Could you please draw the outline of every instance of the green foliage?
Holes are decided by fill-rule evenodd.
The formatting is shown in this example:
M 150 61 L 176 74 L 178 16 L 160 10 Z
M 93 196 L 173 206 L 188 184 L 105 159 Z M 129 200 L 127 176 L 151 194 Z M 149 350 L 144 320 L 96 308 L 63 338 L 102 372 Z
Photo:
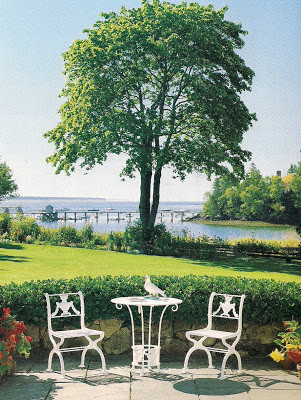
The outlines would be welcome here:
M 158 254 L 158 249 L 163 246 L 169 243 L 171 239 L 171 235 L 164 224 L 159 224 L 154 226 L 154 229 L 148 229 L 147 235 L 148 241 L 144 240 L 144 229 L 142 225 L 141 221 L 137 221 L 127 226 L 124 233 L 124 240 L 125 246 L 129 247 L 132 250 L 140 252 L 146 254 Z
M 65 244 L 74 244 L 78 243 L 80 239 L 79 236 L 79 232 L 75 227 L 69 226 L 66 225 L 59 228 L 57 233 L 60 239 L 60 243 Z
M 92 241 L 95 246 L 99 246 L 103 247 L 108 244 L 109 239 L 109 235 L 104 233 L 100 234 L 101 233 L 94 233 L 93 237 L 93 241 Z
M 9 234 L 10 232 L 11 227 L 11 223 L 12 223 L 10 215 L 6 213 L 2 213 L 1 215 L 0 213 L 0 234 L 2 234 L 2 235 L 6 233 Z
M 101 13 L 101 19 L 91 28 L 84 31 L 88 36 L 84 39 L 75 41 L 64 55 L 64 73 L 68 78 L 61 95 L 66 101 L 60 109 L 61 122 L 52 130 L 44 134 L 55 146 L 55 153 L 46 160 L 54 165 L 57 173 L 64 171 L 68 174 L 74 170 L 77 162 L 83 167 L 89 169 L 106 161 L 108 154 L 127 154 L 127 160 L 121 175 L 131 177 L 139 173 L 141 177 L 140 217 L 144 228 L 154 228 L 159 201 L 161 176 L 164 166 L 171 166 L 175 175 L 184 180 L 185 175 L 194 171 L 220 175 L 230 174 L 242 176 L 244 162 L 250 158 L 250 153 L 240 147 L 244 134 L 256 119 L 255 114 L 251 114 L 241 99 L 241 92 L 250 90 L 254 74 L 237 52 L 244 46 L 243 36 L 247 34 L 240 25 L 224 19 L 227 7 L 215 12 L 212 5 L 205 7 L 196 2 L 189 4 L 183 2 L 177 5 L 166 2 L 144 1 L 141 7 L 129 10 L 122 8 L 120 13 Z
M 159 224 L 155 226 L 153 230 L 149 229 L 148 241 L 143 240 L 143 228 L 141 222 L 137 221 L 127 226 L 124 232 L 111 232 L 109 235 L 105 234 L 94 233 L 92 228 L 89 224 L 78 230 L 71 226 L 63 226 L 57 229 L 41 228 L 34 219 L 20 215 L 16 218 L 12 219 L 5 214 L 0 214 L 0 233 L 8 235 L 4 238 L 23 243 L 21 242 L 42 244 L 43 243 L 62 246 L 84 247 L 92 249 L 106 248 L 113 251 L 175 257 L 186 258 L 194 260 L 213 260 L 247 253 L 248 255 L 257 254 L 276 254 L 286 257 L 296 257 L 296 250 L 297 244 L 274 241 L 268 241 L 252 239 L 245 239 L 235 240 L 231 242 L 217 238 L 210 238 L 205 235 L 196 238 L 188 235 L 185 231 L 177 235 L 173 235 L 169 232 L 164 224 Z
M 124 242 L 124 233 L 122 232 L 111 232 L 109 235 L 108 239 L 109 249 L 113 251 L 125 251 Z
M 213 189 L 204 205 L 203 214 L 205 218 L 217 220 L 221 219 L 225 220 L 236 219 L 254 221 L 252 220 L 296 224 L 301 220 L 299 196 L 301 200 L 301 162 L 300 167 L 292 166 L 290 170 L 292 174 L 285 176 L 282 180 L 280 176 L 262 177 L 258 169 L 253 165 L 250 171 L 241 182 L 235 183 L 225 178 L 217 178 L 213 185 Z
M 38 236 L 40 232 L 40 227 L 34 218 L 25 217 L 25 216 L 19 214 L 16 218 L 12 219 L 11 225 L 10 236 L 12 240 L 19 242 L 25 242 L 27 237 L 29 236 L 35 240 Z
M 14 196 L 17 189 L 17 185 L 14 181 L 12 176 L 12 172 L 11 170 L 5 162 L 1 162 L 0 165 L 0 199 L 3 198 L 10 197 Z
M 90 242 L 93 238 L 93 227 L 90 225 L 86 225 L 81 229 L 80 233 L 80 237 L 83 242 Z
M 192 275 L 182 277 L 176 276 L 151 276 L 152 281 L 165 290 L 167 296 L 179 298 L 183 300 L 177 313 L 166 312 L 166 319 L 178 319 L 189 322 L 205 322 L 207 315 L 208 300 L 211 292 L 242 294 L 247 295 L 244 307 L 244 321 L 250 323 L 266 324 L 290 319 L 292 315 L 301 315 L 301 285 L 294 282 L 289 283 L 263 279 L 259 280 L 242 278 L 218 277 L 200 277 Z M 18 317 L 28 324 L 37 324 L 41 326 L 46 326 L 46 305 L 44 293 L 75 292 L 81 290 L 85 297 L 86 320 L 91 323 L 98 318 L 106 319 L 113 318 L 119 318 L 129 323 L 129 317 L 127 309 L 117 310 L 111 302 L 112 298 L 116 297 L 145 295 L 144 284 L 144 277 L 136 276 L 105 276 L 93 278 L 89 277 L 80 277 L 69 280 L 64 279 L 26 282 L 20 285 L 12 283 L 0 287 L 0 302 L 3 306 L 10 307 Z M 134 314 L 134 318 L 138 318 L 138 314 Z

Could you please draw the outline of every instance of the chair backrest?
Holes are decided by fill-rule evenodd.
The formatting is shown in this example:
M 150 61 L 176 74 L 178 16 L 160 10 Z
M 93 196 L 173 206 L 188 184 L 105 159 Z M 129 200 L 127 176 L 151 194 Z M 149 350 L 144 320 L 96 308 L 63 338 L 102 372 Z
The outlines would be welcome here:
M 237 320 L 237 333 L 240 334 L 242 329 L 242 317 L 243 305 L 246 295 L 237 295 L 217 293 L 213 292 L 210 296 L 209 300 L 208 311 L 208 325 L 211 330 L 212 326 L 212 318 L 219 318 Z
M 46 293 L 45 294 L 47 306 L 47 313 L 48 329 L 53 332 L 52 325 L 52 319 L 78 317 L 80 320 L 81 329 L 85 327 L 84 320 L 85 315 L 84 306 L 84 300 L 83 295 L 81 291 L 73 293 L 50 294 Z M 73 301 L 79 299 L 79 305 L 80 311 L 76 308 Z

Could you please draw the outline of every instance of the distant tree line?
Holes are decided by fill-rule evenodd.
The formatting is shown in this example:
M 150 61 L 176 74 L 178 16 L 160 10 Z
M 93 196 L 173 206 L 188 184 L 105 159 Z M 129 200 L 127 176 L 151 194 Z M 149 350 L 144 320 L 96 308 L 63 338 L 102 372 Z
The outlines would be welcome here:
M 0 160 L 0 200 L 8 197 L 12 197 L 16 195 L 17 185 L 14 180 L 13 177 L 11 169 L 9 167 L 6 162 L 1 162 Z
M 208 219 L 221 220 L 237 220 L 262 221 L 278 223 L 286 223 L 296 225 L 301 224 L 301 162 L 296 165 L 291 165 L 286 176 L 282 178 L 281 176 L 263 177 L 254 164 L 241 182 L 235 182 L 226 176 L 215 179 L 212 192 L 207 194 L 207 199 L 203 209 L 203 217 Z

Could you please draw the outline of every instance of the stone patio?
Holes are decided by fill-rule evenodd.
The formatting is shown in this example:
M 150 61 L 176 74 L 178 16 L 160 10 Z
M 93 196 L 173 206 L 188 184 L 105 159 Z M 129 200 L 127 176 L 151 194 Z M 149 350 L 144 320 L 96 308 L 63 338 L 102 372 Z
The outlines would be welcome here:
M 231 359 L 226 370 L 226 380 L 218 380 L 218 369 L 208 369 L 204 359 L 200 355 L 191 359 L 188 374 L 182 374 L 183 359 L 161 358 L 161 372 L 152 371 L 141 377 L 138 372 L 132 373 L 130 369 L 131 354 L 112 356 L 106 356 L 108 374 L 104 376 L 99 369 L 100 365 L 96 356 L 87 357 L 86 369 L 77 369 L 80 359 L 79 354 L 69 354 L 64 356 L 67 373 L 66 379 L 56 372 L 46 373 L 47 363 L 47 353 L 41 349 L 34 351 L 28 360 L 18 359 L 16 371 L 13 376 L 4 378 L 0 383 L 0 400 L 94 400 L 99 399 L 122 400 L 203 400 L 210 398 L 216 400 L 220 399 L 239 400 L 301 400 L 301 382 L 297 376 L 297 371 L 284 371 L 275 363 L 267 357 L 263 359 L 243 359 L 244 374 L 239 376 L 235 375 L 235 364 L 231 366 Z M 58 359 L 54 358 L 53 369 L 59 371 L 59 364 Z M 215 365 L 221 365 L 218 356 L 215 360 Z

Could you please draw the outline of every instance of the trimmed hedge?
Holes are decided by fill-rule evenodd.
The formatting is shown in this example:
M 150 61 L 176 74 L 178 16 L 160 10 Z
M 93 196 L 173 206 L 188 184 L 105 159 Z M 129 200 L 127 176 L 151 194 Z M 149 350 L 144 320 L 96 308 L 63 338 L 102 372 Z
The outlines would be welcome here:
M 190 322 L 205 322 L 207 318 L 208 299 L 212 291 L 222 293 L 247 294 L 244 307 L 244 321 L 249 323 L 266 324 L 288 320 L 293 317 L 301 320 L 301 285 L 294 282 L 279 282 L 271 280 L 258 280 L 242 278 L 196 276 L 190 275 L 185 277 L 171 276 L 152 276 L 152 281 L 165 290 L 167 296 L 179 298 L 183 300 L 177 312 L 173 313 L 169 308 L 164 317 L 171 320 L 175 319 Z M 19 320 L 23 320 L 25 324 L 33 325 L 46 326 L 46 303 L 44 293 L 57 293 L 82 291 L 85 297 L 86 322 L 92 322 L 99 318 L 103 319 L 118 318 L 129 322 L 129 314 L 126 306 L 118 311 L 110 299 L 116 297 L 145 295 L 144 284 L 144 277 L 138 276 L 120 276 L 116 277 L 108 276 L 93 278 L 87 276 L 68 280 L 64 279 L 26 282 L 20 285 L 12 283 L 0 287 L 0 301 L 1 307 L 10 307 L 12 312 Z M 158 319 L 158 313 L 154 309 L 154 319 Z

